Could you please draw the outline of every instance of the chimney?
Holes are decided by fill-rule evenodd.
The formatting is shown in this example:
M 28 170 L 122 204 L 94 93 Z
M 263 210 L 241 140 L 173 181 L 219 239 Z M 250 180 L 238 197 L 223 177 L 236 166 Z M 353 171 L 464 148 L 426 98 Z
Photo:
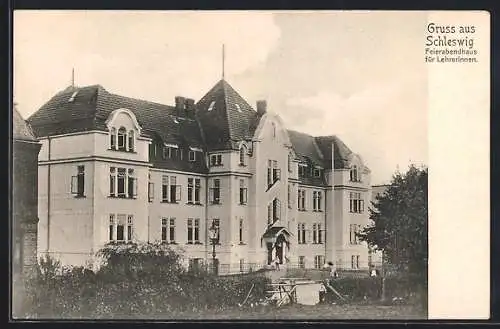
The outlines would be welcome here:
M 175 102 L 176 114 L 177 116 L 181 116 L 185 107 L 185 98 L 180 96 L 176 96 L 175 98 Z
M 266 100 L 259 100 L 256 102 L 257 112 L 259 116 L 261 116 L 265 114 L 267 110 L 267 104 Z
M 195 102 L 194 99 L 188 98 L 186 98 L 185 101 L 185 109 L 186 117 L 190 118 L 194 118 L 195 113 L 195 109 L 194 106 Z

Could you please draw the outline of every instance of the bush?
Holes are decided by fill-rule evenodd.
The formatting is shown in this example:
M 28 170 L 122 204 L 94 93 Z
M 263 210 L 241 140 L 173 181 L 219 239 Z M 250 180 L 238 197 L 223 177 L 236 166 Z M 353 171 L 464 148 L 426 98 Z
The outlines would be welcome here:
M 359 301 L 364 300 L 373 301 L 380 300 L 382 296 L 382 278 L 380 277 L 352 278 L 346 277 L 344 278 L 336 279 L 330 282 L 333 287 L 343 295 L 347 296 L 350 301 Z M 400 298 L 408 302 L 413 302 L 417 299 L 427 299 L 427 292 L 425 291 L 425 287 L 422 287 L 416 283 L 417 281 L 413 280 L 411 276 L 392 276 L 385 279 L 385 287 L 386 299 L 390 301 L 395 298 L 399 299 Z
M 32 311 L 24 313 L 29 317 L 46 318 L 89 318 L 96 319 L 160 317 L 171 318 L 185 311 L 210 310 L 217 311 L 236 306 L 244 301 L 253 283 L 254 287 L 248 303 L 255 302 L 263 298 L 269 278 L 255 274 L 246 276 L 224 277 L 212 276 L 202 272 L 192 273 L 186 271 L 181 263 L 181 256 L 164 245 L 156 244 L 133 244 L 131 245 L 108 245 L 100 253 L 104 260 L 104 264 L 96 273 L 83 267 L 61 268 L 59 263 L 51 259 L 45 259 L 40 265 L 40 275 L 30 280 L 27 289 L 28 299 L 24 309 Z

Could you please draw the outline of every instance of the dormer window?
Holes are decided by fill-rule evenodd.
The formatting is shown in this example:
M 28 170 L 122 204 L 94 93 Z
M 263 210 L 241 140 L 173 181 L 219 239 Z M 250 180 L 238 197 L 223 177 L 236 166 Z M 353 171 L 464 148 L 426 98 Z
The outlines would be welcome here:
M 242 113 L 242 111 L 239 105 L 240 104 L 235 104 L 235 106 L 238 112 Z
M 215 103 L 215 101 L 212 101 L 209 106 L 208 111 L 212 111 L 214 107 Z
M 299 177 L 306 177 L 307 169 L 307 164 L 301 163 L 299 165 Z
M 127 133 L 125 128 L 123 127 L 121 127 L 118 131 L 118 150 L 125 151 L 126 149 L 126 135 Z
M 110 128 L 110 148 L 113 150 L 126 151 L 133 152 L 135 147 L 135 131 L 133 130 L 127 131 L 125 127 L 120 127 L 117 132 L 116 128 Z
M 196 161 L 196 152 L 192 150 L 189 150 L 188 155 L 188 159 L 191 163 L 192 162 Z
M 213 166 L 222 166 L 222 155 L 220 154 L 212 154 L 210 157 L 210 165 Z
M 321 168 L 314 168 L 314 173 L 313 171 L 314 177 L 318 178 L 321 177 L 321 170 L 322 172 Z
M 133 130 L 130 130 L 128 134 L 128 151 L 132 152 L 133 150 L 134 152 L 134 137 L 135 135 Z
M 245 166 L 246 164 L 245 160 L 246 156 L 245 155 L 246 151 L 246 147 L 243 145 L 241 145 L 239 151 L 239 165 L 241 166 Z
M 70 103 L 74 101 L 75 98 L 78 93 L 78 91 L 75 91 L 75 93 L 74 91 L 68 101 L 69 103 L 70 101 Z
M 355 182 L 359 182 L 360 180 L 358 169 L 357 165 L 353 165 L 350 170 L 350 181 Z
M 117 142 L 116 138 L 117 139 L 116 129 L 115 128 L 111 128 L 110 133 L 110 145 L 111 149 L 116 149 Z

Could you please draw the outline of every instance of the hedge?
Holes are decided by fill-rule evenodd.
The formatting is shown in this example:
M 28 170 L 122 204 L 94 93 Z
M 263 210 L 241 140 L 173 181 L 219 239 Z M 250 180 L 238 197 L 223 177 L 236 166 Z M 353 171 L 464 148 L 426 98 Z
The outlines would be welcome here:
M 24 304 L 24 317 L 37 318 L 86 318 L 90 319 L 137 318 L 175 318 L 181 313 L 203 310 L 221 311 L 227 308 L 232 308 L 243 302 L 252 286 L 254 287 L 247 303 L 263 300 L 269 279 L 261 275 L 230 277 L 219 277 L 200 272 L 196 273 L 187 272 L 179 264 L 180 258 L 169 250 L 164 250 L 164 246 L 149 246 L 111 247 L 108 251 L 110 261 L 98 271 L 94 272 L 81 267 L 65 269 L 41 268 L 37 277 L 28 281 L 26 285 L 27 295 Z M 51 267 L 59 267 L 56 263 Z

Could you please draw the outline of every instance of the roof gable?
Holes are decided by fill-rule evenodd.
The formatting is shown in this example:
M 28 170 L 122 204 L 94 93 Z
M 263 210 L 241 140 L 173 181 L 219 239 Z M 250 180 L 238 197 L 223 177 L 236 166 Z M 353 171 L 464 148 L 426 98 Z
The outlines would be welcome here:
M 213 149 L 236 148 L 239 141 L 251 138 L 256 127 L 257 113 L 234 89 L 226 80 L 220 80 L 206 95 L 202 97 L 196 105 L 197 112 L 196 115 L 203 131 L 205 140 L 208 148 Z
M 36 139 L 32 130 L 29 124 L 25 121 L 15 107 L 13 110 L 13 128 L 12 126 L 13 139 L 17 140 L 36 141 Z

